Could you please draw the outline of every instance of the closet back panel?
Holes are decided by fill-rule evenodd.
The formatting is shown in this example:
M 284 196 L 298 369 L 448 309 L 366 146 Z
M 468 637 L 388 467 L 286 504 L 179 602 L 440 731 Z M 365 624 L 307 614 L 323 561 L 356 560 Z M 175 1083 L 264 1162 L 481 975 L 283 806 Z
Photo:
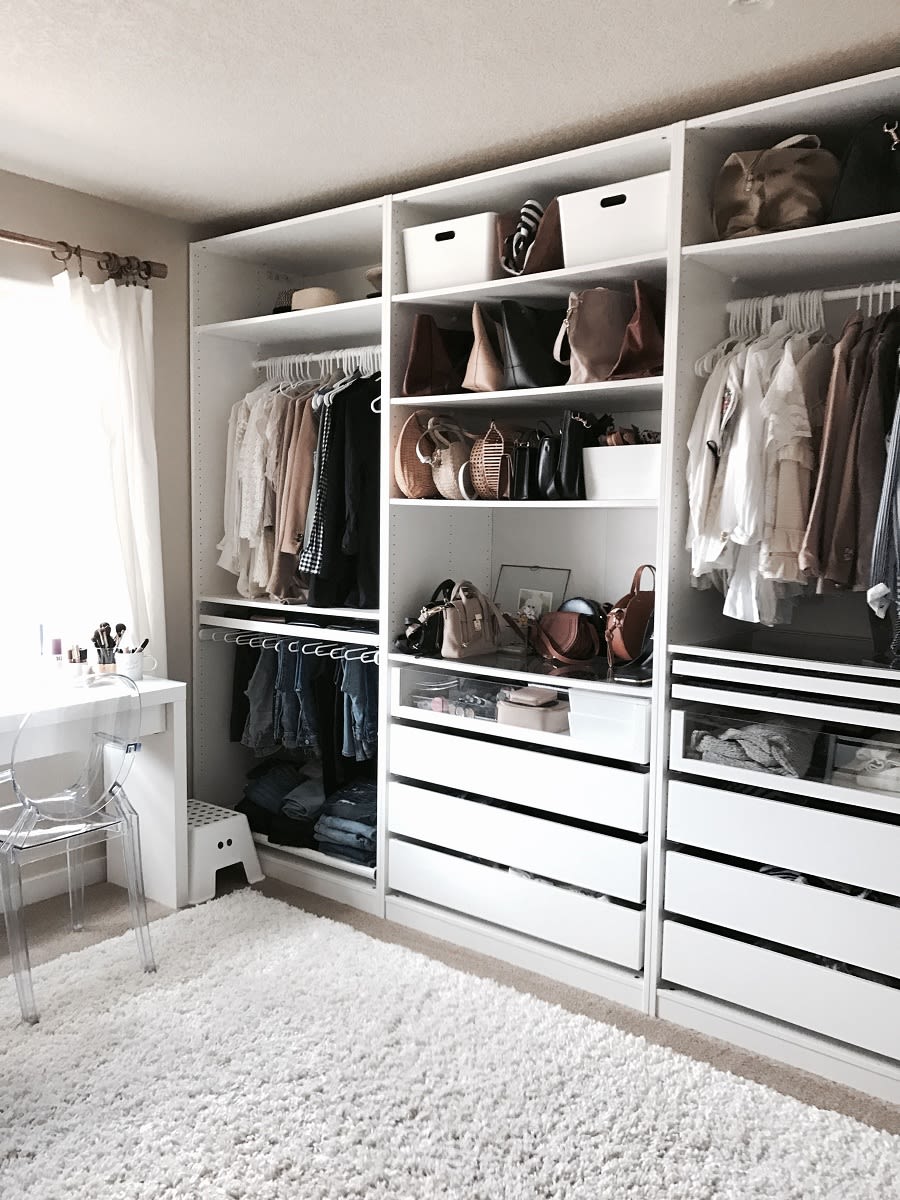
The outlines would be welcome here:
M 192 418 L 194 429 L 193 494 L 195 594 L 235 594 L 235 577 L 217 566 L 218 552 L 216 547 L 224 532 L 223 516 L 228 422 L 232 406 L 259 381 L 259 372 L 252 369 L 256 351 L 249 344 L 195 334 L 192 367 L 195 398 L 202 395 L 203 403 L 194 402 Z
M 229 733 L 234 667 L 234 648 L 229 643 L 204 641 L 198 644 L 195 687 L 203 699 L 201 718 L 194 729 L 194 797 L 205 802 L 232 808 L 241 798 L 243 783 L 247 770 L 257 762 L 251 750 L 229 740 Z

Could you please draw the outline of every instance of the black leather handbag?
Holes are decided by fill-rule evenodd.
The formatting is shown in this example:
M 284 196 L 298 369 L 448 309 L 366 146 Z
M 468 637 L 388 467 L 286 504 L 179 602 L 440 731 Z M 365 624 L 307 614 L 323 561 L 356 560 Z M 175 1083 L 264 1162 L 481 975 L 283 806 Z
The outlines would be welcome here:
M 449 604 L 455 586 L 454 579 L 444 579 L 433 592 L 430 602 L 423 606 L 417 619 L 406 618 L 404 633 L 395 640 L 394 648 L 397 652 L 431 656 L 440 656 L 444 633 L 444 609 Z
M 568 376 L 568 367 L 556 361 L 553 354 L 554 343 L 565 313 L 564 309 L 538 309 L 523 305 L 515 301 L 502 301 L 501 306 L 501 320 L 503 336 L 504 383 L 506 389 L 551 387 L 564 384 Z
M 521 433 L 515 440 L 512 453 L 512 474 L 511 499 L 521 501 L 541 499 L 538 487 L 538 476 L 539 436 L 535 433 Z
M 536 486 L 538 499 L 546 500 L 558 499 L 557 480 L 561 440 L 560 436 L 552 432 L 546 422 L 542 422 L 540 426 L 546 426 L 545 430 L 539 426 L 539 439 L 537 451 Z
M 900 212 L 900 107 L 892 116 L 884 115 L 864 125 L 853 137 L 844 156 L 831 207 L 830 221 L 834 222 L 859 219 L 896 212 Z

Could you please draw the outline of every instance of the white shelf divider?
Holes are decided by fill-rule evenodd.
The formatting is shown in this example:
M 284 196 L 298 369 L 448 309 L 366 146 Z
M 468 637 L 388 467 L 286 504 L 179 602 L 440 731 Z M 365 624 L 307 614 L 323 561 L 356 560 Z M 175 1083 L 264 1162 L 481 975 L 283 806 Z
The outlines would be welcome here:
M 208 614 L 200 614 L 200 628 L 211 627 L 230 629 L 238 631 L 257 633 L 274 637 L 291 637 L 296 639 L 333 642 L 337 644 L 359 645 L 377 647 L 379 643 L 379 634 L 361 631 L 337 629 L 325 626 L 307 625 L 298 625 Z
M 376 868 L 355 863 L 322 853 L 311 848 L 289 846 L 270 840 L 268 836 L 260 833 L 253 833 L 253 839 L 256 844 L 299 858 L 336 871 L 369 879 L 374 881 Z
M 454 660 L 414 656 L 397 652 L 389 654 L 389 661 L 392 665 L 425 670 L 445 671 L 457 675 L 476 675 L 504 681 L 538 684 L 563 690 L 593 691 L 633 699 L 649 699 L 652 694 L 652 685 L 635 685 L 600 679 L 587 679 L 566 675 L 554 675 L 548 672 L 532 670 L 527 665 L 517 666 L 513 655 L 508 656 L 509 665 L 489 664 L 475 660 Z M 524 664 L 540 661 L 533 658 L 523 660 Z
M 381 336 L 382 302 L 380 298 L 358 300 L 314 309 L 257 316 L 196 326 L 195 331 L 198 335 L 223 338 L 272 347 L 282 345 L 319 343 L 323 349 L 339 341 L 349 344 L 352 339 L 359 339 L 360 344 L 377 344 Z
M 609 284 L 626 284 L 636 279 L 661 286 L 665 285 L 667 256 L 663 253 L 630 257 L 528 275 L 508 276 L 480 283 L 401 294 L 392 297 L 395 304 L 414 305 L 424 309 L 432 308 L 462 306 L 468 303 L 498 301 L 504 299 L 529 300 L 556 297 L 564 305 L 568 291 Z
M 464 407 L 490 410 L 496 407 L 537 409 L 541 407 L 575 407 L 594 404 L 620 412 L 657 410 L 662 402 L 662 376 L 645 378 L 607 381 L 595 383 L 544 388 L 512 389 L 493 392 L 471 393 L 456 393 L 444 395 L 392 398 L 391 405 L 411 408 L 430 407 Z

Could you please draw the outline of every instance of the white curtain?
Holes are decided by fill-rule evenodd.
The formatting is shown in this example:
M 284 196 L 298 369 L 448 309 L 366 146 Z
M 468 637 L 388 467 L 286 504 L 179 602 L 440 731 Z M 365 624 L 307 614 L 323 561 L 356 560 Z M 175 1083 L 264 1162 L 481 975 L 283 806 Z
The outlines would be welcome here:
M 129 611 L 123 619 L 128 626 L 127 642 L 150 637 L 149 649 L 159 662 L 158 675 L 166 674 L 166 639 L 154 404 L 152 292 L 143 286 L 118 286 L 111 280 L 99 285 L 63 272 L 53 279 L 71 332 L 69 369 L 75 389 L 91 392 L 98 418 L 94 464 L 98 473 L 107 477 L 110 513 L 100 518 L 91 545 L 105 547 L 111 586 L 118 577 L 124 585 Z M 112 622 L 120 618 L 111 615 L 104 618 Z

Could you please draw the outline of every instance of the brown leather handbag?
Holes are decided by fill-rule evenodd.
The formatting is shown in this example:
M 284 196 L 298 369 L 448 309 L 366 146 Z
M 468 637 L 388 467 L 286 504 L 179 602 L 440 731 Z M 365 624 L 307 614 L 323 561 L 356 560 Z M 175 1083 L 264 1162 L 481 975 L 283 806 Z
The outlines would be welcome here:
M 543 615 L 532 631 L 532 642 L 535 649 L 543 658 L 569 666 L 574 666 L 590 661 L 600 653 L 600 640 L 597 630 L 589 617 L 577 612 L 554 611 Z
M 654 375 L 662 371 L 663 357 L 664 296 L 655 288 L 636 279 L 631 292 L 601 287 L 570 293 L 567 313 L 556 340 L 554 355 L 558 362 L 569 365 L 569 385 Z
M 473 335 L 467 331 L 440 329 L 431 315 L 418 313 L 415 318 L 409 354 L 401 393 L 408 397 L 452 393 L 460 390 L 473 342 Z
M 770 149 L 732 153 L 726 160 L 715 183 L 713 203 L 713 219 L 718 237 L 724 240 L 816 225 L 825 221 L 832 200 L 841 166 L 835 156 L 822 148 L 818 137 L 809 133 L 786 138 Z
M 649 564 L 643 564 L 635 571 L 629 593 L 616 602 L 607 616 L 606 629 L 607 658 L 611 670 L 617 663 L 628 662 L 637 657 L 642 648 L 648 625 L 653 615 L 655 602 L 655 567 Z M 648 570 L 653 574 L 654 588 L 641 592 L 640 587 L 643 572 Z

